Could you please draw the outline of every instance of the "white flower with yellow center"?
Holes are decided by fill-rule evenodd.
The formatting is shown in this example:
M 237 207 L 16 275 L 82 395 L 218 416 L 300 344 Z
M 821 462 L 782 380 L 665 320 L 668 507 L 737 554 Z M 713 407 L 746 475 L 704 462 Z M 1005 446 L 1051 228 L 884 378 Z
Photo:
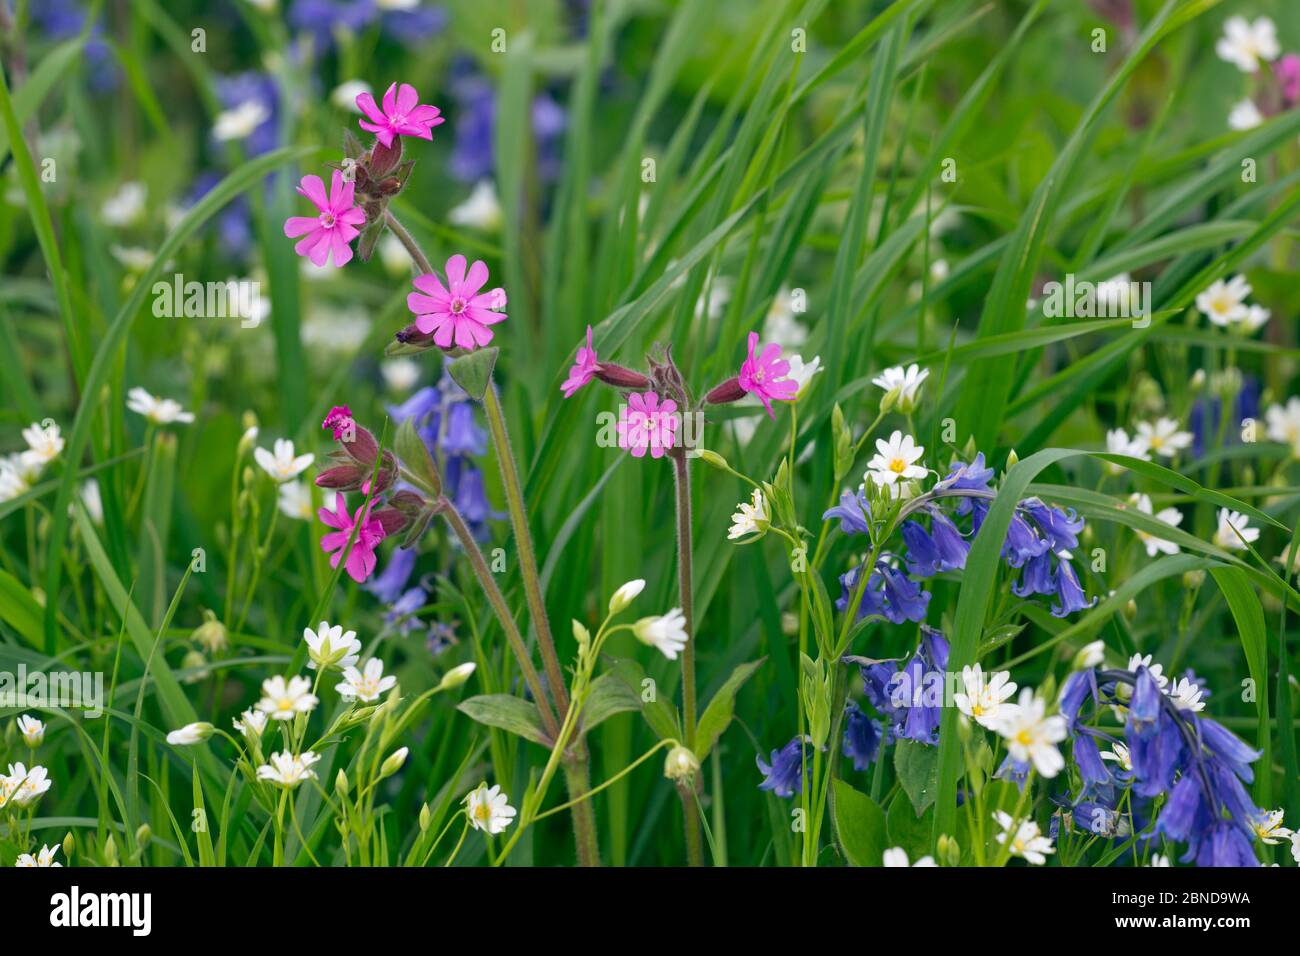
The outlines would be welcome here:
M 318 703 L 318 698 L 311 691 L 311 681 L 305 677 L 295 676 L 287 680 L 283 677 L 278 675 L 263 681 L 262 688 L 263 698 L 257 702 L 256 708 L 276 720 L 291 720 L 298 714 L 310 713 Z
M 1178 422 L 1168 417 L 1161 417 L 1155 423 L 1141 422 L 1137 424 L 1137 439 L 1144 442 L 1150 450 L 1161 457 L 1172 458 L 1181 450 L 1191 446 L 1193 439 L 1192 433 L 1180 430 Z
M 679 652 L 683 650 L 690 637 L 685 630 L 685 618 L 681 608 L 673 608 L 665 615 L 643 618 L 632 625 L 633 631 L 638 640 L 659 650 L 668 660 L 675 660 Z
M 1265 412 L 1268 436 L 1271 440 L 1289 445 L 1295 458 L 1300 458 L 1300 397 L 1289 397 L 1285 406 L 1277 404 L 1271 405 Z
M 1056 745 L 1067 737 L 1067 722 L 1059 715 L 1046 716 L 1046 701 L 1035 696 L 1033 689 L 1025 688 L 1021 692 L 1018 704 L 1012 708 L 1003 708 L 1003 712 L 992 728 L 1006 740 L 1009 754 L 1018 763 L 1031 763 L 1043 778 L 1055 777 L 1064 766 L 1064 759 Z
M 467 819 L 474 828 L 495 835 L 501 833 L 510 825 L 517 813 L 516 809 L 509 805 L 507 795 L 502 793 L 499 784 L 489 788 L 481 784 L 480 787 L 469 793 L 465 799 Z
M 1149 496 L 1141 493 L 1130 496 L 1129 502 L 1138 512 L 1152 517 L 1161 522 L 1174 527 L 1178 526 L 1182 519 L 1182 514 L 1176 507 L 1164 508 L 1160 513 L 1153 513 L 1153 507 Z M 1178 545 L 1158 537 L 1151 533 L 1135 528 L 1134 532 L 1143 543 L 1149 557 L 1153 557 L 1159 554 L 1174 554 L 1180 552 Z
M 1218 513 L 1218 525 L 1212 541 L 1221 548 L 1232 550 L 1247 550 L 1247 544 L 1252 543 L 1258 539 L 1260 533 L 1259 529 L 1250 527 L 1248 517 L 1238 512 L 1221 507 Z
M 764 497 L 760 489 L 754 489 L 750 503 L 741 502 L 737 506 L 737 511 L 731 516 L 732 522 L 728 535 L 728 540 L 734 540 L 750 534 L 762 534 L 769 526 L 769 518 Z
M 1204 709 L 1205 705 L 1201 698 L 1203 693 L 1199 686 L 1186 678 L 1176 679 L 1165 691 L 1165 692 L 1180 710 L 1198 712 Z
M 1118 742 L 1114 742 L 1109 751 L 1102 751 L 1100 754 L 1101 759 L 1115 762 L 1121 769 L 1131 772 L 1133 768 L 1130 753 L 1126 745 Z
M 258 446 L 254 451 L 254 458 L 258 465 L 277 482 L 284 482 L 296 478 L 314 462 L 314 455 L 310 453 L 296 456 L 293 441 L 285 439 L 277 439 L 274 443 L 274 453 Z
M 1149 447 L 1146 442 L 1138 438 L 1130 438 L 1126 430 L 1121 428 L 1106 431 L 1106 449 L 1108 453 L 1137 458 L 1144 461 L 1150 461 Z M 1104 467 L 1108 474 L 1115 475 L 1121 474 L 1127 470 L 1123 465 L 1107 462 Z
M 127 408 L 144 416 L 153 424 L 162 425 L 177 423 L 192 423 L 195 419 L 194 414 L 183 410 L 179 403 L 169 398 L 157 398 L 142 388 L 134 387 L 127 394 Z
M 1004 704 L 1017 691 L 1017 685 L 1009 680 L 1010 672 L 1002 671 L 987 675 L 982 672 L 981 665 L 977 663 L 972 666 L 963 667 L 961 676 L 965 691 L 954 693 L 953 699 L 960 712 L 984 727 L 994 729 L 999 719 L 1007 716 L 1016 705 Z
M 27 460 L 41 466 L 49 464 L 60 454 L 65 446 L 65 442 L 61 435 L 59 426 L 52 422 L 47 424 L 35 423 L 22 430 L 22 436 L 28 446 L 28 450 L 23 453 Z
M 814 356 L 812 360 L 806 363 L 799 355 L 792 355 L 789 359 L 789 369 L 786 376 L 797 383 L 797 390 L 795 394 L 796 401 L 803 397 L 806 393 L 813 377 L 824 370 L 820 367 L 820 356 Z
M 1293 840 L 1293 831 L 1283 826 L 1284 810 L 1278 809 L 1270 811 L 1261 811 L 1259 816 L 1250 821 L 1251 828 L 1259 839 L 1267 845 L 1277 845 L 1284 840 Z
M 314 510 L 311 489 L 304 481 L 290 481 L 281 484 L 278 488 L 277 506 L 282 514 L 297 520 L 312 520 L 314 516 Z
M 936 867 L 937 865 L 931 856 L 923 856 L 914 863 L 910 863 L 906 850 L 900 847 L 894 847 L 883 851 L 883 867 Z
M 1221 327 L 1227 327 L 1245 319 L 1249 311 L 1245 301 L 1252 291 L 1251 287 L 1243 275 L 1237 275 L 1226 281 L 1222 279 L 1217 280 L 1195 298 L 1198 310 L 1208 318 L 1212 323 Z
M 1031 864 L 1042 865 L 1046 863 L 1046 854 L 1054 853 L 1053 841 L 1043 835 L 1037 824 L 1030 819 L 1018 823 L 1006 812 L 997 809 L 993 815 L 1003 832 L 995 835 L 995 839 L 1001 844 L 1009 848 L 1010 855 L 1021 857 Z
M 18 717 L 16 721 L 18 730 L 28 747 L 34 749 L 42 744 L 47 726 L 39 719 L 23 714 Z
M 1276 24 L 1267 17 L 1260 16 L 1252 22 L 1242 16 L 1231 16 L 1224 22 L 1224 35 L 1216 42 L 1216 52 L 1219 58 L 1236 66 L 1244 73 L 1254 73 L 1258 71 L 1261 60 L 1272 61 L 1280 55 L 1281 50 L 1277 37 Z
M 18 858 L 15 866 L 19 868 L 39 868 L 62 867 L 61 863 L 55 861 L 54 857 L 60 847 L 56 843 L 53 847 L 45 844 L 36 856 L 26 853 L 21 854 Z
M 323 620 L 314 631 L 310 628 L 304 628 L 303 636 L 308 648 L 308 668 L 313 669 L 334 667 L 340 670 L 353 666 L 358 662 L 362 648 L 355 631 L 349 630 L 344 632 L 341 625 L 331 625 Z
M 884 369 L 872 382 L 886 391 L 882 403 L 882 411 L 897 407 L 900 412 L 907 414 L 914 410 L 919 399 L 919 392 L 929 373 L 928 369 L 920 369 L 918 365 L 913 364 L 905 369 L 901 366 Z
M 20 807 L 29 806 L 50 789 L 51 785 L 46 769 L 41 766 L 33 766 L 29 771 L 22 762 L 8 765 L 9 772 L 5 785 L 0 788 L 0 808 L 9 802 Z
M 377 658 L 370 658 L 360 670 L 353 666 L 348 667 L 343 671 L 344 681 L 335 686 L 337 691 L 344 700 L 356 699 L 366 703 L 372 703 L 378 700 L 380 696 L 396 685 L 397 679 L 394 675 L 383 676 L 383 662 Z
M 264 732 L 268 722 L 267 714 L 259 710 L 246 709 L 239 718 L 232 719 L 234 728 L 248 740 L 261 737 Z
M 888 441 L 876 439 L 877 454 L 868 462 L 868 471 L 865 476 L 879 486 L 893 486 L 897 483 L 913 479 L 924 478 L 927 473 L 925 468 L 918 463 L 925 449 L 916 445 L 912 437 L 896 430 L 891 435 Z
M 298 755 L 285 751 L 271 754 L 268 764 L 257 767 L 256 775 L 258 780 L 264 780 L 292 790 L 306 780 L 316 778 L 316 772 L 310 768 L 321 758 L 311 750 Z

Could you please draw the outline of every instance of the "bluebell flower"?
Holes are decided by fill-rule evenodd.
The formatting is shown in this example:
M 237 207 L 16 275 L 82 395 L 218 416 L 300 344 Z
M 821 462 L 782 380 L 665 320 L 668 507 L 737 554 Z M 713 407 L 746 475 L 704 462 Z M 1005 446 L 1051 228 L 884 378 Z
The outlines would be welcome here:
M 860 666 L 860 672 L 863 679 L 864 695 L 869 703 L 892 724 L 896 717 L 898 709 L 893 700 L 892 682 L 898 671 L 897 665 L 891 661 Z
M 884 616 L 884 609 L 880 594 L 884 581 L 879 573 L 872 573 L 864 587 L 855 618 L 859 620 L 870 615 Z M 860 565 L 839 576 L 841 595 L 835 602 L 836 609 L 842 613 L 846 610 L 856 588 L 862 566 Z
M 765 775 L 765 779 L 759 784 L 759 789 L 773 792 L 776 796 L 790 798 L 797 791 L 802 791 L 803 781 L 802 777 L 804 753 L 804 741 L 796 735 L 783 749 L 771 751 L 770 764 L 764 762 L 761 756 L 756 756 L 756 762 L 759 770 Z
M 1008 754 L 994 775 L 996 779 L 1006 780 L 1015 784 L 1019 790 L 1023 792 L 1032 765 L 1027 761 L 1017 761 Z
M 902 524 L 901 533 L 907 549 L 906 557 L 909 572 L 921 578 L 931 577 L 939 573 L 963 568 L 969 548 L 957 527 L 936 508 L 931 510 L 933 536 L 916 520 L 908 520 Z
M 940 556 L 940 566 L 942 570 L 956 570 L 964 568 L 970 545 L 956 526 L 938 507 L 930 509 L 931 519 L 931 533 Z
M 1075 549 L 1078 545 L 1077 535 L 1084 527 L 1085 523 L 1083 519 L 1078 517 L 1073 508 L 1068 513 L 1058 508 L 1047 505 L 1038 498 L 1030 498 L 1020 503 L 1019 507 L 1028 512 L 1050 544 L 1051 550 L 1055 551 Z
M 337 31 L 357 34 L 373 21 L 377 13 L 373 0 L 295 0 L 288 11 L 288 22 L 293 29 L 311 36 L 314 50 L 318 53 L 329 50 L 334 45 Z
M 1020 597 L 1029 597 L 1036 594 L 1054 594 L 1057 589 L 1056 575 L 1053 571 L 1051 553 L 1046 552 L 1028 559 L 1024 564 L 1021 578 L 1011 586 L 1012 593 Z
M 391 604 L 384 617 L 385 623 L 395 627 L 398 633 L 404 636 L 416 628 L 420 623 L 414 614 L 427 604 L 428 597 L 423 588 L 417 586 L 408 589 Z
M 949 654 L 949 644 L 940 632 L 923 625 L 921 629 L 921 640 L 917 650 L 905 666 L 893 680 L 891 689 L 894 712 L 894 736 L 928 744 L 937 743 L 946 689 L 946 672 Z
M 1056 576 L 1056 594 L 1059 604 L 1053 604 L 1050 612 L 1053 616 L 1062 617 L 1074 612 L 1091 608 L 1097 601 L 1096 596 L 1091 600 L 1087 599 L 1071 563 L 1068 559 L 1058 556 Z
M 432 621 L 429 626 L 427 634 L 426 643 L 431 656 L 437 656 L 456 643 L 454 629 L 451 625 L 436 621 Z
M 869 533 L 870 508 L 864 491 L 844 491 L 841 495 L 839 505 L 827 510 L 822 517 L 824 521 L 833 518 L 840 518 L 840 531 L 848 535 Z
M 1258 867 L 1260 864 L 1254 853 L 1252 838 L 1228 821 L 1220 820 L 1212 824 L 1208 832 L 1200 841 L 1196 861 L 1198 866 L 1223 867 Z
M 882 563 L 878 565 L 879 575 L 883 582 L 883 614 L 891 623 L 900 624 L 905 620 L 919 622 L 924 621 L 931 596 L 930 592 L 921 590 L 919 586 L 900 571 Z
M 458 65 L 461 75 L 452 82 L 451 91 L 458 104 L 453 127 L 455 135 L 449 169 L 453 177 L 463 182 L 476 182 L 492 175 L 495 170 L 495 131 L 496 93 L 491 83 L 471 66 Z M 564 109 L 546 93 L 539 93 L 532 102 L 530 119 L 535 142 L 538 174 L 542 182 L 550 182 L 558 176 L 560 165 L 559 149 L 567 120 Z
M 414 548 L 397 548 L 392 551 L 382 572 L 369 580 L 363 587 L 384 603 L 391 604 L 396 601 L 406 588 L 415 565 L 417 554 Z
M 1222 404 L 1218 396 L 1201 397 L 1193 403 L 1188 420 L 1188 426 L 1193 435 L 1192 451 L 1195 458 L 1201 458 L 1206 450 L 1208 440 L 1218 440 Z M 1231 421 L 1241 422 L 1247 419 L 1258 420 L 1260 411 L 1260 383 L 1253 375 L 1243 375 L 1241 387 L 1233 401 L 1233 417 L 1222 438 L 1226 444 L 1239 444 L 1241 439 L 1239 428 L 1231 427 Z
M 1072 755 L 1085 785 L 1108 785 L 1111 781 L 1110 773 L 1101 758 L 1100 753 L 1092 733 L 1085 730 L 1076 735 L 1073 740 Z
M 441 439 L 441 447 L 448 455 L 482 455 L 486 453 L 488 437 L 486 430 L 475 424 L 474 408 L 469 402 L 459 402 L 450 405 L 447 411 L 447 421 L 446 430 Z
M 1001 553 L 1009 566 L 1013 568 L 1020 568 L 1031 558 L 1043 555 L 1051 547 L 1048 541 L 1038 536 L 1018 510 L 1012 516 Z
M 444 31 L 448 22 L 448 13 L 439 6 L 421 6 L 407 10 L 387 10 L 381 12 L 380 22 L 384 33 L 406 46 L 414 46 Z
M 467 522 L 474 524 L 483 524 L 490 518 L 499 518 L 499 513 L 494 510 L 487 499 L 482 472 L 475 467 L 467 466 L 461 470 L 454 492 L 454 503 Z
M 878 757 L 884 738 L 884 731 L 881 723 L 867 716 L 856 704 L 850 703 L 846 707 L 846 723 L 843 736 L 842 751 L 845 757 L 851 758 L 855 770 L 860 771 L 867 769 Z
M 76 0 L 43 0 L 29 6 L 33 23 L 51 40 L 68 40 L 82 33 L 86 19 L 85 7 Z M 103 38 L 102 20 L 97 20 L 90 29 L 87 41 L 81 49 L 81 61 L 86 68 L 88 85 L 94 92 L 103 93 L 112 91 L 118 85 L 118 70 L 111 47 Z

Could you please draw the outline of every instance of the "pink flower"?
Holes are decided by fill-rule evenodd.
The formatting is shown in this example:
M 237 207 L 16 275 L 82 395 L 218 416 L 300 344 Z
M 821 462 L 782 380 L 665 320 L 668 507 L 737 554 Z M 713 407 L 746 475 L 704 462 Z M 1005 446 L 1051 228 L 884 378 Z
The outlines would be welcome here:
M 322 550 L 331 555 L 330 567 L 337 568 L 355 526 L 360 525 L 345 565 L 347 573 L 358 583 L 363 582 L 373 573 L 377 563 L 375 549 L 386 535 L 381 521 L 369 515 L 369 506 L 359 507 L 355 516 L 349 516 L 343 493 L 336 493 L 334 512 L 322 507 L 318 511 L 318 518 L 328 526 L 339 530 L 324 535 L 321 540 Z
M 295 247 L 295 253 L 308 257 L 317 267 L 325 265 L 332 250 L 335 267 L 343 267 L 353 255 L 349 242 L 359 234 L 358 227 L 365 222 L 365 211 L 353 204 L 355 183 L 344 183 L 340 171 L 334 170 L 328 199 L 322 181 L 317 175 L 308 175 L 302 178 L 296 191 L 308 198 L 321 212 L 317 217 L 289 217 L 284 224 L 285 235 L 290 238 L 305 236 Z
M 622 409 L 617 427 L 619 434 L 619 447 L 629 449 L 633 457 L 644 457 L 648 448 L 653 458 L 661 458 L 674 446 L 678 424 L 677 403 L 670 399 L 661 402 L 658 395 L 651 390 L 643 394 L 634 392 L 628 395 L 628 405 Z
M 597 354 L 592 344 L 592 330 L 589 324 L 587 330 L 587 344 L 585 348 L 580 347 L 577 353 L 576 362 L 570 369 L 568 378 L 562 383 L 561 388 L 566 398 L 570 397 L 589 382 L 595 375 L 598 369 Z
M 386 148 L 391 148 L 395 136 L 411 136 L 431 140 L 431 128 L 445 122 L 438 108 L 430 105 L 419 105 L 419 95 L 411 85 L 392 83 L 384 95 L 382 111 L 378 107 L 369 91 L 359 94 L 356 99 L 356 104 L 369 120 L 358 120 L 362 129 L 374 133 L 378 141 Z
M 1300 54 L 1290 53 L 1282 57 L 1274 66 L 1275 73 L 1282 91 L 1284 103 L 1288 106 L 1294 106 L 1300 99 Z
M 488 279 L 488 269 L 482 261 L 475 261 L 466 276 L 466 257 L 456 254 L 445 263 L 449 289 L 443 287 L 436 275 L 428 274 L 414 278 L 414 285 L 420 292 L 408 294 L 408 307 L 416 316 L 416 326 L 423 334 L 433 333 L 434 344 L 444 349 L 451 347 L 454 338 L 455 345 L 464 348 L 488 345 L 494 334 L 487 326 L 503 321 L 508 315 L 492 310 L 506 305 L 506 292 L 499 287 L 481 295 L 479 291 Z
M 334 406 L 327 415 L 322 424 L 323 429 L 332 431 L 332 436 L 335 441 L 339 440 L 346 432 L 354 427 L 354 422 L 349 406 Z
M 798 382 L 785 378 L 789 370 L 789 363 L 780 358 L 780 346 L 774 343 L 768 344 L 759 355 L 754 354 L 759 343 L 759 334 L 751 332 L 748 337 L 748 357 L 742 364 L 738 379 L 739 386 L 746 391 L 759 397 L 771 418 L 776 419 L 771 404 L 772 399 L 786 401 L 793 400 L 798 393 Z

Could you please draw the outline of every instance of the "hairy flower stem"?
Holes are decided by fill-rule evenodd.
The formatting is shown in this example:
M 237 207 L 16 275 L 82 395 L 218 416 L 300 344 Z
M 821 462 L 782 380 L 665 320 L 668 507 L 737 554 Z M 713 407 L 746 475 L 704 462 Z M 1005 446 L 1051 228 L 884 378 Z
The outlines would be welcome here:
M 682 654 L 682 692 L 685 745 L 694 752 L 696 744 L 695 646 L 692 552 L 692 514 L 689 464 L 683 448 L 674 448 L 670 453 L 674 469 L 677 528 L 678 569 L 680 601 L 688 639 Z M 689 783 L 678 787 L 683 806 L 686 847 L 689 865 L 702 867 L 703 859 L 699 807 Z
M 422 274 L 433 274 L 434 270 L 416 241 L 405 227 L 386 209 L 384 215 L 384 222 L 403 245 Z
M 571 801 L 570 809 L 574 825 L 577 861 L 580 867 L 600 867 L 600 859 L 593 803 L 589 800 L 580 800 L 576 802 Z M 590 773 L 585 741 L 577 742 L 580 756 L 565 758 L 563 766 L 568 794 L 581 796 L 590 790 Z
M 553 740 L 558 733 L 559 725 L 542 685 L 540 677 L 532 661 L 505 599 L 495 581 L 478 545 L 460 512 L 449 502 L 444 500 L 442 514 L 462 545 L 482 588 L 491 604 L 512 648 L 526 683 L 536 703 L 546 732 Z
M 489 384 L 482 400 L 499 465 L 519 558 L 526 597 L 534 623 L 548 683 L 555 699 L 557 711 L 563 715 L 569 706 L 564 677 L 555 648 L 543 599 L 533 544 L 517 468 L 503 412 L 493 382 Z

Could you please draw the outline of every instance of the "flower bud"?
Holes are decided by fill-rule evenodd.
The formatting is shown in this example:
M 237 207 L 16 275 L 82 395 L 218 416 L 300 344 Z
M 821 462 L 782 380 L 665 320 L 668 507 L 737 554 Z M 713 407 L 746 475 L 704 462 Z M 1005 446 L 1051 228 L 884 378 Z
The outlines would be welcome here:
M 1084 645 L 1076 654 L 1071 665 L 1073 670 L 1083 670 L 1099 666 L 1104 662 L 1104 641 L 1097 640 Z
M 205 722 L 193 722 L 168 733 L 166 737 L 167 743 L 174 746 L 192 746 L 207 740 L 213 733 L 215 729 L 211 723 Z
M 581 654 L 585 654 L 590 645 L 591 640 L 589 631 L 582 623 L 574 619 L 572 622 L 572 629 L 574 638 L 578 645 Z
M 706 463 L 715 468 L 726 471 L 730 471 L 729 463 L 722 456 L 715 452 L 708 449 L 697 449 L 697 456 Z
M 107 866 L 116 866 L 118 859 L 118 850 L 115 839 L 112 833 L 108 833 L 103 848 L 103 858 Z
M 1198 589 L 1203 585 L 1205 578 L 1205 571 L 1200 569 L 1186 571 L 1182 577 L 1182 582 L 1185 589 L 1192 590 Z
M 152 830 L 148 823 L 143 823 L 136 829 L 135 837 L 138 848 L 142 850 L 147 847 L 151 840 L 152 836 Z
M 406 345 L 423 348 L 434 348 L 433 332 L 422 332 L 414 322 L 395 333 L 395 339 L 399 342 Z
M 690 779 L 700 768 L 700 762 L 694 753 L 688 748 L 679 744 L 670 750 L 665 760 L 664 775 L 668 780 L 679 781 Z
M 613 363 L 598 363 L 595 373 L 596 377 L 601 381 L 616 388 L 643 390 L 649 388 L 651 381 L 645 374 Z
M 615 614 L 625 610 L 642 591 L 647 583 L 644 579 L 634 579 L 620 586 L 609 600 L 608 608 L 610 613 Z
M 70 860 L 76 848 L 76 842 L 75 837 L 72 831 L 68 831 L 62 842 L 62 846 L 65 860 Z
M 740 385 L 738 377 L 733 377 L 716 386 L 705 395 L 704 404 L 726 404 L 735 402 L 744 398 L 747 393 Z
M 431 824 L 431 813 L 428 804 L 422 804 L 418 818 L 419 828 L 422 833 L 427 831 Z
M 477 667 L 474 662 L 467 662 L 451 669 L 444 675 L 439 684 L 439 690 L 449 690 L 454 689 L 466 683 Z
M 960 862 L 960 845 L 956 839 L 946 834 L 941 834 L 937 841 L 937 852 L 941 861 L 948 866 L 958 866 Z
M 191 638 L 210 654 L 216 654 L 222 652 L 229 646 L 228 633 L 225 627 L 210 610 L 204 610 L 204 622 L 191 633 Z
M 194 672 L 183 678 L 184 683 L 191 684 L 200 682 L 208 676 L 207 667 L 207 659 L 202 652 L 192 649 L 184 655 L 181 663 L 182 669 Z
M 400 770 L 404 764 L 409 753 L 409 748 L 405 747 L 401 747 L 386 758 L 381 766 L 379 777 L 384 778 L 390 776 Z
M 345 771 L 341 767 L 336 775 L 335 782 L 335 792 L 344 797 L 348 796 L 349 789 L 349 781 Z
M 385 146 L 377 140 L 371 151 L 366 165 L 369 178 L 377 180 L 382 178 L 396 167 L 400 161 L 402 149 L 400 136 L 393 136 L 391 146 Z

